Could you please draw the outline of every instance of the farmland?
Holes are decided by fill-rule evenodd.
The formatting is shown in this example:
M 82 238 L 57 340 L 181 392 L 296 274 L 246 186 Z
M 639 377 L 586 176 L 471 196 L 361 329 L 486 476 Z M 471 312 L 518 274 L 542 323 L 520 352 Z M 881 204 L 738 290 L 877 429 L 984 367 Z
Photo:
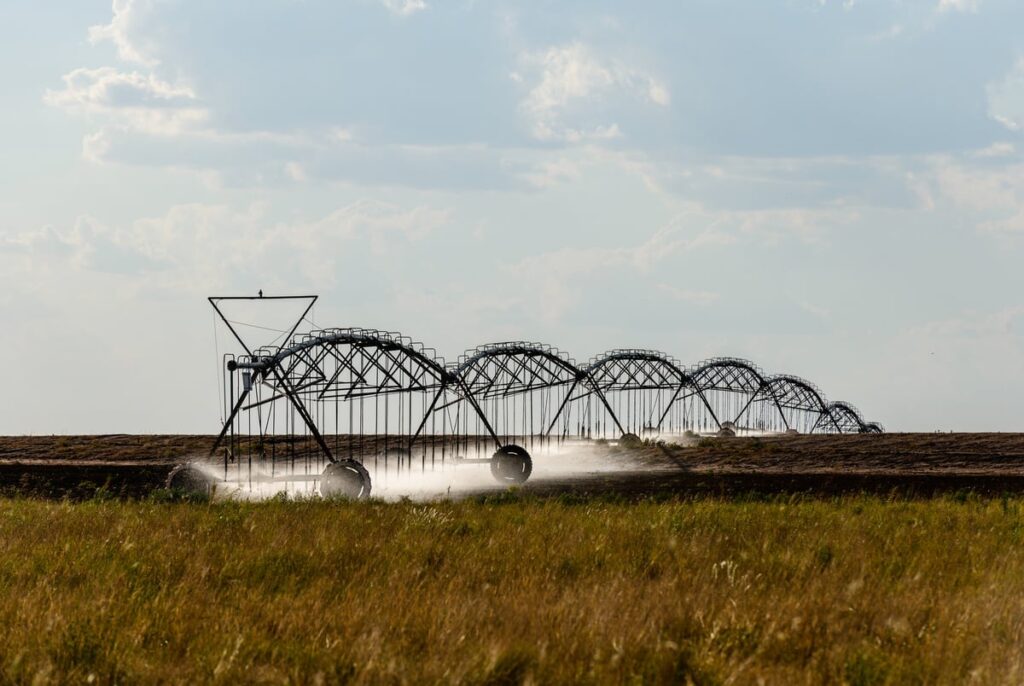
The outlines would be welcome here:
M 209 437 L 53 437 L 0 439 L 0 470 L 6 495 L 0 505 L 0 683 L 520 683 L 1019 683 L 1024 677 L 1024 507 L 1020 435 L 897 435 L 732 439 L 683 447 L 650 442 L 632 451 L 595 446 L 602 460 L 619 463 L 620 469 L 539 474 L 519 489 L 485 488 L 422 501 L 399 498 L 354 503 L 293 496 L 262 500 L 183 501 L 159 487 L 170 466 L 208 445 Z
M 0 650 L 0 680 L 7 682 L 117 681 L 315 683 L 526 683 L 577 682 L 816 683 L 1019 683 L 1024 674 L 1024 500 L 959 496 L 906 501 L 867 496 L 724 499 L 710 497 L 664 502 L 532 497 L 513 493 L 437 503 L 342 503 L 322 501 L 199 504 L 94 499 L 82 502 L 17 499 L 0 501 L 0 621 L 8 629 Z

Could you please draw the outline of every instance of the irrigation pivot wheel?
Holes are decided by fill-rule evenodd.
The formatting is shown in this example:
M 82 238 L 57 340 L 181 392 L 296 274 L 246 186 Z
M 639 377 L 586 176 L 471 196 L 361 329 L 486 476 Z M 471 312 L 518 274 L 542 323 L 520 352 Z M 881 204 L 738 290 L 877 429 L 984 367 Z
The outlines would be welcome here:
M 624 433 L 619 440 L 619 446 L 629 449 L 640 447 L 643 443 L 641 438 L 637 435 L 633 433 Z
M 365 499 L 369 497 L 372 485 L 369 473 L 358 461 L 345 459 L 327 465 L 320 479 L 320 492 L 323 497 L 330 498 Z
M 166 488 L 173 492 L 189 496 L 206 498 L 212 496 L 214 488 L 214 478 L 190 463 L 183 463 L 175 467 L 168 475 L 166 482 Z
M 532 472 L 532 460 L 528 452 L 518 445 L 510 444 L 500 448 L 495 452 L 490 461 L 491 472 L 495 479 L 501 483 L 519 484 L 526 482 Z

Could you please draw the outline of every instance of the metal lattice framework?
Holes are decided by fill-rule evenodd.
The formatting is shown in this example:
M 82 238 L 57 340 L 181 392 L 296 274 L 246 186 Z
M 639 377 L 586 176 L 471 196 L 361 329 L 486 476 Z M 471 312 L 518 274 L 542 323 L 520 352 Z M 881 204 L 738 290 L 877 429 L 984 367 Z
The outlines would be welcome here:
M 802 433 L 811 433 L 824 430 L 822 426 L 836 426 L 828 410 L 828 406 L 821 391 L 812 383 L 799 377 L 791 375 L 778 375 L 766 379 L 757 401 L 764 403 L 772 403 L 778 410 L 777 419 L 782 422 L 782 428 L 776 424 L 771 428 Z
M 436 406 L 455 381 L 434 351 L 399 334 L 368 329 L 349 328 L 320 330 L 292 337 L 288 344 L 275 349 L 261 349 L 228 360 L 225 398 L 236 398 L 220 436 L 221 440 L 230 432 L 232 453 L 237 451 L 233 438 L 250 433 L 254 413 L 259 436 L 303 433 L 315 442 L 326 459 L 333 462 L 338 454 L 365 460 L 369 456 L 405 454 L 409 452 L 409 438 L 420 435 Z M 248 431 L 236 430 L 234 423 L 242 414 L 249 419 Z M 367 444 L 365 436 L 380 437 Z M 323 437 L 329 431 L 333 441 Z
M 826 426 L 821 432 L 828 433 L 882 433 L 881 425 L 875 423 L 868 423 L 863 420 L 860 412 L 852 404 L 841 401 L 837 401 L 828 404 L 828 413 L 832 421 L 831 426 Z
M 731 357 L 719 357 L 706 360 L 698 364 L 690 375 L 692 383 L 700 392 L 703 402 L 699 404 L 694 403 L 692 409 L 693 422 L 703 430 L 718 429 L 749 431 L 769 431 L 769 409 L 764 403 L 756 403 L 766 384 L 765 374 L 750 361 Z
M 453 376 L 461 380 L 463 389 L 480 399 L 486 399 L 526 393 L 544 388 L 569 384 L 576 380 L 578 370 L 574 361 L 557 349 L 545 344 L 519 341 L 491 344 L 480 346 L 463 354 L 451 369 Z
M 532 441 L 536 437 L 549 435 L 561 417 L 567 424 L 573 415 L 569 404 L 580 379 L 580 372 L 574 360 L 556 348 L 541 343 L 514 341 L 479 346 L 464 353 L 450 370 L 466 398 L 473 401 L 481 421 L 487 420 L 499 435 L 508 440 Z
M 681 401 L 700 391 L 694 387 L 688 374 L 678 360 L 659 351 L 643 349 L 616 349 L 592 358 L 585 371 L 585 379 L 592 392 L 598 394 L 602 401 L 595 419 L 595 426 L 599 434 L 606 435 L 611 425 L 621 433 L 635 435 L 660 433 L 665 425 L 671 433 L 684 424 Z
M 490 461 L 496 476 L 506 475 L 493 461 L 479 458 L 484 452 L 496 449 L 519 466 L 529 463 L 528 450 L 566 440 L 684 433 L 877 433 L 884 430 L 878 423 L 865 422 L 855 406 L 845 402 L 830 402 L 812 382 L 790 375 L 769 376 L 749 360 L 729 357 L 710 358 L 688 369 L 675 358 L 655 350 L 613 349 L 580 365 L 559 349 L 538 342 L 515 341 L 477 346 L 449 365 L 434 350 L 398 333 L 362 328 L 315 329 L 297 334 L 296 330 L 306 313 L 277 346 L 249 349 L 217 304 L 223 299 L 211 298 L 212 305 L 245 351 L 237 355 L 227 355 L 223 368 L 225 422 L 213 452 L 223 447 L 226 474 L 231 464 L 269 463 L 272 472 L 280 460 L 313 460 L 316 468 L 343 460 L 369 466 L 385 476 L 392 468 L 399 473 L 418 464 L 424 469 L 453 462 Z

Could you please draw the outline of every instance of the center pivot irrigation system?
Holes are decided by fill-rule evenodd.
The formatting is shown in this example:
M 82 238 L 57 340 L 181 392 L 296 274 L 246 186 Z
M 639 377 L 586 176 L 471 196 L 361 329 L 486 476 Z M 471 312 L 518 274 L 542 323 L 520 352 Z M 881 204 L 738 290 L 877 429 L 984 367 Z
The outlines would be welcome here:
M 735 358 L 712 358 L 689 368 L 661 352 L 638 349 L 614 349 L 580 364 L 555 347 L 523 341 L 483 345 L 466 352 L 454 363 L 447 363 L 432 350 L 397 333 L 357 328 L 299 330 L 318 296 L 260 297 L 210 297 L 209 302 L 243 350 L 240 354 L 225 354 L 220 362 L 224 420 L 205 470 L 187 464 L 173 471 L 168 485 L 186 488 L 217 483 L 250 489 L 269 482 L 301 484 L 326 496 L 368 497 L 372 482 L 467 464 L 488 464 L 495 480 L 511 484 L 526 482 L 532 471 L 531 451 L 553 452 L 568 441 L 612 440 L 624 445 L 639 444 L 643 437 L 666 440 L 699 434 L 725 436 L 783 433 L 881 433 L 881 424 L 865 422 L 856 408 L 846 402 L 829 402 L 814 384 L 793 375 L 767 376 L 751 362 Z M 251 349 L 222 309 L 224 301 L 306 301 L 305 310 L 289 331 L 280 331 L 280 344 Z

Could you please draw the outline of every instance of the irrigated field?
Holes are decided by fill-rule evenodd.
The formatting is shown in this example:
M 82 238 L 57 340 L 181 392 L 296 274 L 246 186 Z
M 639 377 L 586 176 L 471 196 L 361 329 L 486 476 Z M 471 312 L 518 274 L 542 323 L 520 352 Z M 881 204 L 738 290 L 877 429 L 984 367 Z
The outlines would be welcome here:
M 870 496 L 668 500 L 664 502 L 529 496 L 513 493 L 452 503 L 231 502 L 208 504 L 97 500 L 78 502 L 16 499 L 0 501 L 0 683 L 170 682 L 357 683 L 758 683 L 1020 683 L 1024 678 L 1024 499 L 965 496 L 902 501 Z
M 613 445 L 589 444 L 581 462 L 579 453 L 550 456 L 535 454 L 538 469 L 523 490 L 534 494 L 577 493 L 629 495 L 635 497 L 674 497 L 681 494 L 810 493 L 900 493 L 922 495 L 970 490 L 987 494 L 1024 493 L 1024 433 L 986 434 L 918 434 L 777 436 L 757 438 L 703 439 L 688 446 L 651 441 L 637 449 L 625 450 Z M 0 495 L 25 495 L 91 497 L 98 487 L 115 494 L 143 496 L 163 486 L 168 472 L 178 462 L 205 456 L 213 442 L 212 436 L 107 436 L 0 437 Z M 613 469 L 594 469 L 595 461 Z M 487 470 L 468 466 L 467 472 Z

